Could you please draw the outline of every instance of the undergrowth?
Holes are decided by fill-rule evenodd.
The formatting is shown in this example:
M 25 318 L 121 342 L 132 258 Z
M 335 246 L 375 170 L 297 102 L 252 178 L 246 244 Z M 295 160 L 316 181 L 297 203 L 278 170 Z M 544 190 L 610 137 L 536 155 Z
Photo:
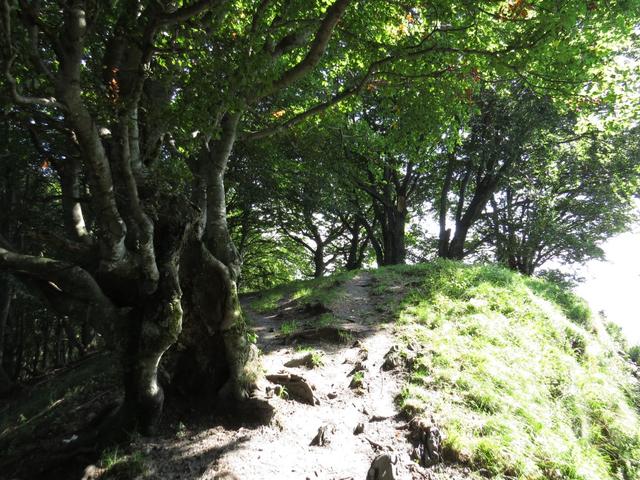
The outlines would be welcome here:
M 603 329 L 598 329 L 583 300 L 556 285 L 540 279 L 528 278 L 496 266 L 465 266 L 456 262 L 438 261 L 431 264 L 384 268 L 373 272 L 378 295 L 391 297 L 388 301 L 395 305 L 399 333 L 406 344 L 417 345 L 421 353 L 412 365 L 409 378 L 399 398 L 400 405 L 407 414 L 433 416 L 445 433 L 444 448 L 447 458 L 465 463 L 484 475 L 496 479 L 604 480 L 640 478 L 640 427 L 637 383 L 631 378 L 628 367 Z

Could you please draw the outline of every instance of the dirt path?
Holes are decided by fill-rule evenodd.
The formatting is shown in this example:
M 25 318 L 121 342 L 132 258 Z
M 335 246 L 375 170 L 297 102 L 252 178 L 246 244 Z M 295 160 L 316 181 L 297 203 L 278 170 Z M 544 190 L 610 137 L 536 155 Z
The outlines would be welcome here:
M 252 429 L 227 429 L 221 426 L 210 428 L 176 442 L 171 446 L 179 471 L 158 471 L 159 478 L 182 478 L 260 480 L 283 479 L 300 480 L 313 479 L 328 480 L 365 479 L 372 460 L 381 453 L 388 453 L 397 460 L 397 479 L 430 478 L 416 470 L 409 458 L 412 447 L 407 438 L 406 421 L 398 417 L 394 399 L 400 389 L 398 374 L 381 370 L 385 355 L 395 342 L 389 326 L 375 318 L 373 300 L 369 293 L 371 278 L 364 272 L 345 283 L 340 300 L 329 306 L 340 326 L 350 324 L 360 329 L 359 340 L 346 345 L 320 341 L 311 346 L 321 352 L 322 364 L 315 368 L 283 366 L 289 361 L 306 354 L 293 347 L 282 345 L 278 340 L 279 316 L 262 316 L 244 306 L 255 327 L 259 337 L 258 343 L 264 353 L 262 360 L 267 374 L 288 373 L 300 375 L 313 387 L 318 404 L 309 405 L 275 395 L 271 399 L 277 412 L 271 425 Z M 364 388 L 349 388 L 353 377 L 352 370 L 362 367 Z M 310 446 L 320 427 L 325 427 L 327 443 L 322 446 Z M 359 423 L 364 426 L 364 433 L 353 434 Z M 264 389 L 273 389 L 274 385 L 264 384 Z M 166 445 L 157 445 L 156 450 L 166 449 Z
M 283 479 L 331 479 L 364 478 L 375 454 L 387 452 L 387 447 L 397 453 L 402 445 L 407 452 L 410 447 L 404 440 L 404 423 L 394 419 L 397 413 L 393 401 L 399 387 L 395 379 L 381 370 L 385 354 L 393 345 L 393 338 L 385 327 L 370 328 L 370 333 L 353 346 L 316 345 L 324 353 L 322 367 L 310 369 L 305 367 L 285 368 L 285 362 L 302 355 L 289 347 L 276 348 L 262 358 L 267 373 L 291 372 L 303 376 L 315 389 L 315 394 L 320 403 L 314 406 L 274 397 L 277 414 L 275 425 L 255 431 L 240 447 L 221 456 L 215 469 L 232 472 L 240 479 L 246 480 L 274 478 Z M 370 320 L 373 309 L 368 290 L 370 279 L 366 274 L 361 274 L 343 286 L 344 294 L 336 305 L 331 305 L 331 310 L 340 321 L 360 323 L 362 318 Z M 349 387 L 352 378 L 349 374 L 365 355 L 367 359 L 363 361 L 365 388 L 360 392 Z M 319 428 L 327 425 L 329 444 L 322 446 L 309 446 Z M 275 320 L 254 318 L 256 325 L 270 324 Z M 364 424 L 364 433 L 354 436 L 354 430 L 359 423 Z M 266 332 L 264 340 L 271 339 Z

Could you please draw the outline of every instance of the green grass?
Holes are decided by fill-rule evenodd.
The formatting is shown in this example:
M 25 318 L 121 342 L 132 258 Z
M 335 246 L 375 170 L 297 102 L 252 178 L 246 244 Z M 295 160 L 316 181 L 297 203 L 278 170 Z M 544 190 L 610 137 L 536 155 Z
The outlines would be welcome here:
M 325 357 L 323 352 L 317 350 L 311 353 L 311 364 L 312 368 L 318 368 L 323 366 L 325 361 Z
M 292 320 L 288 320 L 283 322 L 280 327 L 281 333 L 286 336 L 291 335 L 299 330 L 299 325 L 297 321 L 298 320 L 293 319 Z
M 310 368 L 318 368 L 324 365 L 325 361 L 325 353 L 311 346 L 305 345 L 299 345 L 295 347 L 295 351 L 297 352 L 310 354 L 310 365 L 307 366 Z
M 631 361 L 635 363 L 638 366 L 640 366 L 640 345 L 634 345 L 628 350 L 628 354 Z
M 146 458 L 142 452 L 136 451 L 129 454 L 125 454 L 116 447 L 112 449 L 108 449 L 103 452 L 99 461 L 99 466 L 105 470 L 100 478 L 106 480 L 127 480 L 144 477 L 148 472 L 148 468 L 146 464 Z
M 358 371 L 353 374 L 353 375 L 352 379 L 350 383 L 350 387 L 356 389 L 364 388 L 365 382 L 365 375 L 363 371 Z
M 438 261 L 427 265 L 384 268 L 373 272 L 379 296 L 392 297 L 400 335 L 406 344 L 418 344 L 421 349 L 398 400 L 403 410 L 410 415 L 433 415 L 445 432 L 444 448 L 448 458 L 461 461 L 495 479 L 521 479 L 630 480 L 640 478 L 640 425 L 637 383 L 632 380 L 627 364 L 615 352 L 615 345 L 592 317 L 583 300 L 554 284 L 539 279 L 527 278 L 497 266 L 465 266 L 456 262 Z
M 326 306 L 339 300 L 343 293 L 340 287 L 343 283 L 357 275 L 357 271 L 352 271 L 310 280 L 300 280 L 258 293 L 256 298 L 250 303 L 251 307 L 258 312 L 263 313 L 267 313 L 275 311 L 283 303 L 289 301 L 294 301 L 299 304 L 310 303 L 320 303 Z

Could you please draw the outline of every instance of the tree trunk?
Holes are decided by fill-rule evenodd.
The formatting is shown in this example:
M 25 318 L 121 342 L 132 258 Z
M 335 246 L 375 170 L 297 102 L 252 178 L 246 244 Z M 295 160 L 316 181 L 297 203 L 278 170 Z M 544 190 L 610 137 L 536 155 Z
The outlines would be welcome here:
M 67 317 L 62 320 L 62 324 L 65 334 L 67 338 L 67 342 L 69 353 L 69 358 L 71 358 L 72 348 L 75 348 L 77 351 L 78 357 L 84 356 L 86 352 L 84 346 L 78 339 L 77 335 L 69 318 Z
M 324 244 L 320 241 L 316 240 L 316 248 L 314 252 L 314 275 L 313 273 L 314 278 L 319 278 L 324 275 L 326 266 L 324 258 Z
M 383 227 L 384 265 L 389 265 L 404 264 L 406 259 L 405 230 L 406 214 L 406 210 L 394 206 L 392 207 L 385 207 L 384 212 L 385 217 L 382 223 Z
M 257 366 L 257 349 L 250 341 L 247 327 L 243 317 L 237 291 L 237 282 L 240 272 L 240 258 L 229 234 L 227 223 L 224 177 L 226 166 L 235 138 L 239 114 L 226 114 L 221 123 L 221 138 L 209 144 L 206 153 L 199 157 L 199 167 L 196 171 L 196 197 L 204 208 L 199 224 L 204 228 L 196 228 L 186 245 L 180 262 L 180 279 L 183 292 L 184 324 L 180 340 L 180 351 L 175 351 L 169 367 L 172 386 L 179 391 L 207 400 L 209 405 L 219 400 L 239 400 L 248 398 L 255 390 L 259 370 Z
M 447 258 L 455 260 L 462 260 L 464 257 L 464 248 L 466 241 L 467 233 L 468 235 L 469 226 L 459 223 L 456 227 L 454 236 L 449 245 L 447 253 Z
M 439 258 L 447 257 L 451 233 L 451 229 L 446 228 L 447 221 L 448 205 L 448 195 L 450 190 L 453 177 L 455 154 L 451 153 L 448 157 L 446 175 L 440 195 L 439 203 L 439 231 L 438 254 Z
M 12 383 L 3 366 L 5 338 L 5 332 L 11 304 L 13 293 L 12 289 L 6 279 L 2 279 L 0 282 L 0 396 L 5 394 L 12 389 Z
M 92 327 L 88 318 L 91 312 L 91 307 L 87 305 L 86 310 L 86 317 L 82 319 L 81 332 L 81 343 L 85 352 L 89 349 L 92 342 L 95 336 L 94 331 Z
M 349 241 L 349 248 L 345 264 L 345 269 L 348 271 L 354 270 L 362 268 L 365 252 L 368 245 L 368 237 L 361 238 L 361 230 L 362 224 L 360 220 L 356 219 L 354 223 L 353 227 L 347 227 L 351 235 Z
M 42 357 L 41 361 L 42 371 L 47 371 L 47 364 L 49 357 L 49 345 L 51 344 L 50 339 L 50 335 L 52 324 L 53 323 L 51 320 L 46 322 L 46 324 L 43 330 L 43 338 Z
M 62 342 L 63 344 L 63 337 L 62 320 L 58 318 L 56 322 L 55 335 L 55 351 L 54 365 L 57 369 L 63 365 L 62 351 L 63 347 Z
M 21 314 L 16 317 L 17 323 L 15 326 L 16 331 L 15 338 L 15 348 L 13 362 L 13 369 L 9 377 L 15 382 L 19 381 L 24 365 L 24 346 L 25 338 L 24 315 Z
M 459 216 L 457 221 L 454 235 L 449 246 L 447 258 L 458 260 L 462 260 L 465 255 L 464 249 L 468 233 L 471 227 L 480 217 L 487 203 L 488 203 L 496 188 L 500 177 L 497 175 L 491 175 L 484 178 L 476 187 L 475 193 L 463 215 Z
M 158 381 L 158 369 L 162 356 L 178 339 L 182 328 L 183 312 L 181 304 L 182 294 L 178 277 L 177 258 L 170 258 L 161 269 L 161 281 L 155 293 L 142 299 L 139 305 L 131 309 L 122 325 L 124 337 L 127 340 L 121 351 L 121 357 L 125 391 L 124 403 L 121 409 L 121 420 L 125 430 L 134 429 L 144 434 L 151 434 L 157 425 L 161 415 L 164 401 L 164 392 Z
M 366 219 L 363 223 L 366 233 L 368 239 L 373 247 L 376 258 L 376 262 L 378 266 L 384 266 L 384 254 L 382 246 L 376 236 L 375 229 L 375 224 L 371 225 Z

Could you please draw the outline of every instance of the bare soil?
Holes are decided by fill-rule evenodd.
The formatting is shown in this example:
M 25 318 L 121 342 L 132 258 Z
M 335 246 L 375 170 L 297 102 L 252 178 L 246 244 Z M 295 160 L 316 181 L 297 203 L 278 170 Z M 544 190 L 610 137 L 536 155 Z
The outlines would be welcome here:
M 271 315 L 262 315 L 252 310 L 246 301 L 244 307 L 258 335 L 258 344 L 263 353 L 262 360 L 266 374 L 288 373 L 302 376 L 311 387 L 317 401 L 315 405 L 306 404 L 287 397 L 287 390 L 265 381 L 262 387 L 271 397 L 276 413 L 270 425 L 257 427 L 213 425 L 209 427 L 193 426 L 176 434 L 176 438 L 157 439 L 140 445 L 150 458 L 151 476 L 164 479 L 192 478 L 253 480 L 280 479 L 302 480 L 311 479 L 330 480 L 365 479 L 373 458 L 384 453 L 389 454 L 395 463 L 395 479 L 467 478 L 459 468 L 439 467 L 427 471 L 411 460 L 410 455 L 414 447 L 409 440 L 408 420 L 400 415 L 394 401 L 401 388 L 402 374 L 397 371 L 386 372 L 381 369 L 385 355 L 394 344 L 393 327 L 382 318 L 369 291 L 373 279 L 364 271 L 341 286 L 343 294 L 331 305 L 319 306 L 332 312 L 336 320 L 330 327 L 351 332 L 339 343 L 327 340 L 324 334 L 300 338 L 283 336 L 280 331 L 282 321 L 302 312 L 285 300 L 278 311 Z M 312 368 L 305 366 L 285 367 L 285 363 L 308 354 L 310 349 L 321 352 L 322 364 Z M 362 386 L 353 388 L 352 381 L 355 376 L 362 379 Z M 293 338 L 295 343 L 304 341 L 304 346 L 287 344 Z M 362 433 L 354 432 L 360 423 Z

